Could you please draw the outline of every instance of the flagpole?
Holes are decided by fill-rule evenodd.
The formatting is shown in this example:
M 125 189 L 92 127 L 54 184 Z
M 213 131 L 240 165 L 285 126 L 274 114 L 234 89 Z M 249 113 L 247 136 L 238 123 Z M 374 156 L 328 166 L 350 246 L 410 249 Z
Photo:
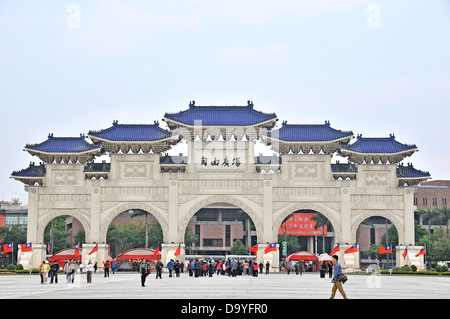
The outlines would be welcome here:
M 424 246 L 425 250 L 424 256 L 425 266 L 425 271 L 427 271 L 426 255 L 426 242 Z

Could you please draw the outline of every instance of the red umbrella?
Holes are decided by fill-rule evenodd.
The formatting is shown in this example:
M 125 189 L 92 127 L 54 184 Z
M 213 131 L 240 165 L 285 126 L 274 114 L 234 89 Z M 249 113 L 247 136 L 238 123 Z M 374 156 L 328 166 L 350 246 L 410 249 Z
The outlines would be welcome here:
M 318 261 L 318 258 L 313 254 L 309 252 L 305 251 L 299 251 L 301 252 L 297 252 L 290 255 L 286 258 L 286 262 L 292 261 L 307 260 Z

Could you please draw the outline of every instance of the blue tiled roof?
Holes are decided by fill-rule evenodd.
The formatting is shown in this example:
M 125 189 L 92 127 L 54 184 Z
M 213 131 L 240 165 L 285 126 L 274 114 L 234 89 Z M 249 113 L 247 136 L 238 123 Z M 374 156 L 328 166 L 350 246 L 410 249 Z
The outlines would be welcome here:
M 79 153 L 96 150 L 100 150 L 101 147 L 88 143 L 84 135 L 80 135 L 80 137 L 54 137 L 53 134 L 50 134 L 45 142 L 38 144 L 28 144 L 25 146 L 25 150 L 48 153 Z
M 395 140 L 395 136 L 391 133 L 390 137 L 382 138 L 365 138 L 360 135 L 357 136 L 357 141 L 352 144 L 348 145 L 342 145 L 340 150 L 359 153 L 382 154 L 387 154 L 400 153 L 406 151 L 412 151 L 417 149 L 416 145 L 412 144 L 412 145 L 403 144 Z
M 187 164 L 188 160 L 188 158 L 189 157 L 180 155 L 181 156 L 175 156 L 165 155 L 160 157 L 160 164 L 166 165 L 181 164 Z
M 13 177 L 44 177 L 46 173 L 46 169 L 44 164 L 39 164 L 41 165 L 37 166 L 33 163 L 30 163 L 30 165 L 28 168 L 20 170 L 21 171 L 14 171 L 12 174 Z
M 254 159 L 254 163 L 258 165 L 281 165 L 282 161 L 282 157 L 280 156 L 273 156 L 262 155 L 258 156 L 255 156 Z
M 356 164 L 352 163 L 340 163 L 339 162 L 331 164 L 331 168 L 333 173 L 357 173 L 358 170 Z
M 84 170 L 85 173 L 104 172 L 110 172 L 111 164 L 112 163 L 95 163 L 91 162 L 86 164 Z
M 89 131 L 88 136 L 91 137 L 95 137 L 106 140 L 119 142 L 120 141 L 134 142 L 143 141 L 156 141 L 164 139 L 173 136 L 171 132 L 160 127 L 159 128 L 159 123 L 155 122 L 156 123 L 151 125 L 143 124 L 119 124 L 116 120 L 110 128 L 99 131 Z
M 276 120 L 276 113 L 263 113 L 260 111 L 253 110 L 253 104 L 249 101 L 247 106 L 195 106 L 195 101 L 189 105 L 189 109 L 175 113 L 165 113 L 164 117 L 165 119 L 192 126 L 196 123 L 193 121 L 201 121 L 201 126 L 249 126 L 259 124 L 271 120 Z
M 272 132 L 268 132 L 268 136 L 274 138 L 284 141 L 295 142 L 299 141 L 310 142 L 331 141 L 338 140 L 344 138 L 349 138 L 353 137 L 353 131 L 345 131 L 337 130 L 331 127 L 329 121 L 326 121 L 325 124 L 288 124 L 284 121 L 281 128 Z
M 430 178 L 431 176 L 429 172 L 425 172 L 417 169 L 413 167 L 412 163 L 408 163 L 407 167 L 402 164 L 398 165 L 397 170 L 396 168 L 397 177 L 400 178 Z

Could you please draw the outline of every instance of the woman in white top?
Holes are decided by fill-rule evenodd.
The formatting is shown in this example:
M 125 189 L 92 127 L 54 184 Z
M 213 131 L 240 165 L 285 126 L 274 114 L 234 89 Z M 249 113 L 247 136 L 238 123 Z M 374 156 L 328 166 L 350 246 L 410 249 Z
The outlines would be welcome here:
M 92 275 L 93 269 L 93 265 L 91 260 L 89 260 L 86 266 L 87 276 L 87 283 L 91 283 L 92 281 Z

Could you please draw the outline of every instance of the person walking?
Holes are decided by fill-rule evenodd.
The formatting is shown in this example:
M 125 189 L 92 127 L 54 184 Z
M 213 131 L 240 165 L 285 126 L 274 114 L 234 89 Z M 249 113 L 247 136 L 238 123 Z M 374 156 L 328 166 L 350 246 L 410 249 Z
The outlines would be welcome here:
M 257 262 L 255 260 L 255 263 L 253 265 L 253 275 L 254 277 L 258 277 L 258 267 L 259 267 Z
M 109 277 L 109 271 L 110 265 L 109 261 L 105 261 L 107 262 L 104 262 L 104 277 Z
M 343 283 L 339 281 L 339 275 L 342 274 L 342 270 L 341 266 L 338 261 L 338 256 L 333 254 L 332 258 L 332 262 L 334 265 L 334 274 L 331 283 L 333 283 L 332 292 L 330 298 L 330 299 L 334 299 L 336 292 L 336 290 L 339 290 L 344 299 L 348 299 L 346 294 L 343 288 L 342 284 Z
M 169 277 L 172 277 L 172 272 L 174 265 L 174 264 L 172 259 L 169 259 L 171 260 L 167 263 L 166 267 L 169 271 Z
M 42 276 L 42 282 L 43 284 L 47 284 L 48 282 L 48 274 L 50 270 L 50 267 L 46 261 L 44 260 L 41 268 Z
M 177 259 L 174 264 L 174 269 L 176 277 L 179 277 L 180 275 L 180 267 L 181 269 L 183 268 L 179 261 Z
M 70 260 L 66 260 L 64 267 L 64 271 L 66 275 L 66 282 L 69 283 L 70 281 L 70 268 L 69 270 L 70 264 Z
M 45 261 L 43 261 L 39 266 L 39 272 L 41 284 L 43 284 L 43 273 L 42 268 L 45 263 Z
M 72 257 L 71 262 L 69 266 L 70 272 L 71 283 L 74 283 L 75 275 L 75 274 L 77 270 L 77 265 L 73 258 Z
M 117 264 L 115 260 L 113 261 L 111 267 L 112 265 L 112 270 L 113 276 L 114 274 L 117 270 Z
M 155 268 L 156 268 L 156 279 L 158 279 L 158 276 L 161 280 L 162 278 L 162 269 L 164 266 L 162 262 L 161 261 L 157 261 Z
M 191 261 L 190 260 L 187 264 L 187 269 L 190 277 L 194 276 L 193 275 L 193 262 Z
M 329 275 L 329 278 L 332 278 L 333 267 L 331 262 L 329 262 L 328 264 L 327 262 L 327 267 Z
M 141 286 L 144 287 L 145 287 L 145 282 L 149 272 L 148 269 L 149 269 L 149 265 L 147 263 L 145 257 L 140 264 L 139 267 L 139 271 L 141 278 Z
M 269 261 L 267 261 L 265 267 L 266 271 L 266 275 L 270 274 L 269 273 L 270 264 Z
M 231 269 L 232 277 L 236 277 L 237 271 L 238 266 L 236 260 L 233 260 L 231 264 Z
M 87 278 L 87 283 L 92 283 L 92 274 L 94 265 L 93 264 L 91 260 L 89 260 L 86 266 Z
M 55 281 L 55 283 L 58 283 L 58 272 L 60 267 L 58 263 L 55 261 L 54 261 L 51 266 L 50 271 L 50 284 L 53 284 L 53 281 Z

